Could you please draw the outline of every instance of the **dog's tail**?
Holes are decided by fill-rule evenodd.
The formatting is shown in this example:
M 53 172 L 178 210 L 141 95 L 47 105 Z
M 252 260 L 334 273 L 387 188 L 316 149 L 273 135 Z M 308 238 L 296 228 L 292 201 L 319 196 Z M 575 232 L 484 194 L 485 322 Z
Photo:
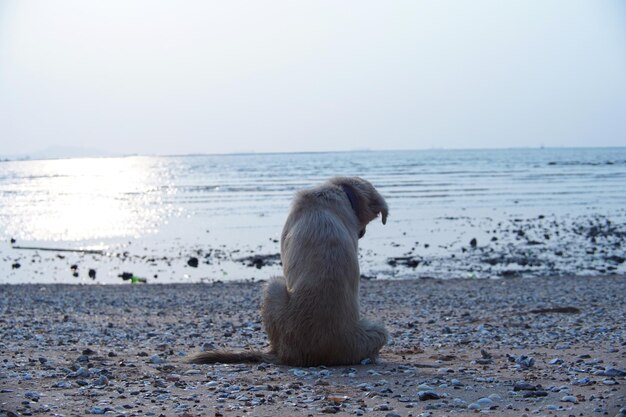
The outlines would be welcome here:
M 185 360 L 185 362 L 193 364 L 234 363 L 277 363 L 277 356 L 272 353 L 257 351 L 234 352 L 220 351 L 206 351 L 194 354 Z

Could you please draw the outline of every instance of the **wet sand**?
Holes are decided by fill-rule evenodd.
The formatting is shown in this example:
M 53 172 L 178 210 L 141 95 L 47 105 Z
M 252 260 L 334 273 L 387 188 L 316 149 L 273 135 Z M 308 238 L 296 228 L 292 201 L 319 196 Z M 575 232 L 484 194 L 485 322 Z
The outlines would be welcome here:
M 342 367 L 296 368 L 274 364 L 190 365 L 182 363 L 186 354 L 206 348 L 261 349 L 268 345 L 258 313 L 263 283 L 237 283 L 88 286 L 66 285 L 0 285 L 0 358 L 0 415 L 76 416 L 94 414 L 118 416 L 302 416 L 326 414 L 388 416 L 458 416 L 484 413 L 500 416 L 616 416 L 626 405 L 626 307 L 624 302 L 626 276 L 512 278 L 493 280 L 451 280 L 362 281 L 361 300 L 363 315 L 383 320 L 392 337 L 377 363 Z
M 523 277 L 625 275 L 626 271 L 626 210 L 621 210 L 610 216 L 595 214 L 568 217 L 549 214 L 519 216 L 471 217 L 439 217 L 432 221 L 395 219 L 384 226 L 378 222 L 369 223 L 367 236 L 359 241 L 360 272 L 366 277 L 381 279 L 411 279 L 428 277 L 440 279 L 461 278 Z M 195 217 L 188 219 L 187 227 L 197 229 L 195 235 L 184 231 L 185 227 L 176 228 L 179 234 L 145 237 L 103 246 L 76 242 L 32 242 L 19 240 L 0 242 L 0 284 L 35 283 L 92 284 L 122 284 L 124 273 L 130 273 L 157 284 L 257 280 L 281 273 L 279 236 L 284 220 L 282 215 L 270 220 L 264 218 L 262 226 L 239 229 L 225 229 L 206 232 Z M 245 241 L 231 241 L 236 237 Z

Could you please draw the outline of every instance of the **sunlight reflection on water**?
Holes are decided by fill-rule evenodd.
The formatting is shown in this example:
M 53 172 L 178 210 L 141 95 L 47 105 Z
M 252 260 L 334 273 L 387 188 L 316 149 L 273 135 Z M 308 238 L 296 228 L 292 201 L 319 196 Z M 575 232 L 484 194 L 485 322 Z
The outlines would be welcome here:
M 94 158 L 82 159 L 14 162 L 6 175 L 21 179 L 17 182 L 3 184 L 2 192 L 5 196 L 1 218 L 1 225 L 8 234 L 28 240 L 77 241 L 97 238 L 130 237 L 156 231 L 169 209 L 162 201 L 163 172 L 148 158 Z

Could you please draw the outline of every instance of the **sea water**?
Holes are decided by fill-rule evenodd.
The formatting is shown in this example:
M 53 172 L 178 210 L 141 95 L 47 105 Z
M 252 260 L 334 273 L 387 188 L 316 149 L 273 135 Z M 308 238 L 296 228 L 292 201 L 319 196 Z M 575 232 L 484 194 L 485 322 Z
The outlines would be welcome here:
M 121 272 L 131 272 L 152 282 L 188 282 L 226 280 L 263 279 L 282 271 L 277 261 L 258 269 L 245 260 L 254 255 L 277 255 L 280 235 L 294 193 L 337 175 L 360 176 L 372 182 L 386 199 L 390 210 L 388 225 L 373 221 L 360 244 L 361 272 L 365 278 L 417 278 L 492 277 L 528 275 L 624 273 L 621 241 L 626 235 L 626 148 L 380 151 L 324 153 L 150 156 L 0 162 L 0 282 L 84 282 L 119 283 Z M 102 255 L 15 248 L 101 249 Z M 198 267 L 189 266 L 190 257 L 199 259 Z M 95 280 L 88 277 L 88 268 L 97 272 Z

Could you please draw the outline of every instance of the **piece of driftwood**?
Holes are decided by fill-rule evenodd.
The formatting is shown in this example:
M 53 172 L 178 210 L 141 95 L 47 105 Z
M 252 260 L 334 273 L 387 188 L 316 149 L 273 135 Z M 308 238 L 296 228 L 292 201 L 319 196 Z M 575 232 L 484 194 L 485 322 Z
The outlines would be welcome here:
M 58 248 L 35 247 L 21 246 L 12 246 L 13 249 L 28 250 L 56 251 L 57 252 L 73 252 L 90 254 L 94 254 L 103 255 L 105 251 L 101 250 L 78 249 Z

